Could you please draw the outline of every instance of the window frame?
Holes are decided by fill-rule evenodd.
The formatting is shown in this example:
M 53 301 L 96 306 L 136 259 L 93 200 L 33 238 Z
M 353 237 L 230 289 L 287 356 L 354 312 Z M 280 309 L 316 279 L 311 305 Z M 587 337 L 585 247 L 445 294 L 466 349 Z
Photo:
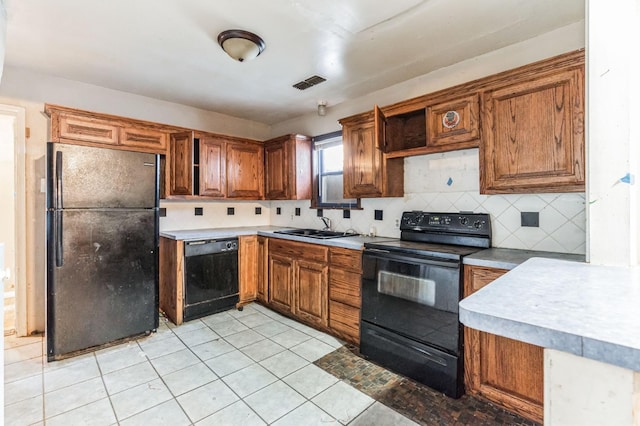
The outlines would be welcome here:
M 321 150 L 339 145 L 343 146 L 342 134 L 341 130 L 313 137 L 312 138 L 312 171 L 313 175 L 312 184 L 312 191 L 311 208 L 320 209 L 353 210 L 357 210 L 361 209 L 361 202 L 360 198 L 355 198 L 355 202 L 341 203 L 330 203 L 322 201 L 320 184 L 322 176 L 333 176 L 342 175 L 344 178 L 344 163 L 340 172 L 335 171 L 322 173 L 322 159 Z

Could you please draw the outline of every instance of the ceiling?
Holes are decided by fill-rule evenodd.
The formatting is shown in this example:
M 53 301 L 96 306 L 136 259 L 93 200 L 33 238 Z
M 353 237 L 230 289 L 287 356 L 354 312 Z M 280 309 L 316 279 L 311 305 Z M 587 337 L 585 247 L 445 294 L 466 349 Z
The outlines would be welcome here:
M 7 10 L 6 65 L 240 117 L 268 124 L 273 124 L 314 111 L 319 100 L 326 100 L 329 107 L 449 65 L 535 36 L 584 19 L 584 0 L 393 0 L 108 0 L 5 0 Z M 266 41 L 266 49 L 257 59 L 242 63 L 234 61 L 223 52 L 216 40 L 220 31 L 236 28 L 255 32 Z M 292 87 L 294 83 L 316 74 L 328 80 L 303 92 Z

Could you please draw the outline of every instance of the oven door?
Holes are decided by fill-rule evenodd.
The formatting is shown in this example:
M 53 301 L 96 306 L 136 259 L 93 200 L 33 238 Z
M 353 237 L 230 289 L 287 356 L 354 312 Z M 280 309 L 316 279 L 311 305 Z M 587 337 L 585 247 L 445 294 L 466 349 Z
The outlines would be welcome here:
M 458 305 L 461 294 L 460 260 L 446 260 L 376 249 L 365 249 L 363 259 L 362 296 L 361 317 L 363 321 L 405 337 L 443 350 L 453 355 L 459 355 L 461 350 L 460 327 L 458 319 Z

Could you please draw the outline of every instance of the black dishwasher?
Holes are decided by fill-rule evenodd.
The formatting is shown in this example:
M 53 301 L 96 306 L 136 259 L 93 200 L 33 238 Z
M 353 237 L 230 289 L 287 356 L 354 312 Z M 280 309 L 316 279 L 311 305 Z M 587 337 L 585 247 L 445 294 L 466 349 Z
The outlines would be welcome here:
M 234 238 L 209 240 L 185 242 L 184 305 L 183 317 L 185 321 L 198 318 L 235 307 L 239 300 L 238 265 L 238 239 Z

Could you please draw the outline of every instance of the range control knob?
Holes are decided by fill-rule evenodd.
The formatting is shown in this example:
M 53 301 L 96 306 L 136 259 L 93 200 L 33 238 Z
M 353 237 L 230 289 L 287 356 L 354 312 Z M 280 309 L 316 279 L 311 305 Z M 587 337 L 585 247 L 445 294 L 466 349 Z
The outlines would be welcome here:
M 477 220 L 476 220 L 473 225 L 476 229 L 480 229 L 482 227 L 483 223 L 481 221 Z
M 468 218 L 466 217 L 460 217 L 460 224 L 463 225 L 463 226 L 468 224 Z

